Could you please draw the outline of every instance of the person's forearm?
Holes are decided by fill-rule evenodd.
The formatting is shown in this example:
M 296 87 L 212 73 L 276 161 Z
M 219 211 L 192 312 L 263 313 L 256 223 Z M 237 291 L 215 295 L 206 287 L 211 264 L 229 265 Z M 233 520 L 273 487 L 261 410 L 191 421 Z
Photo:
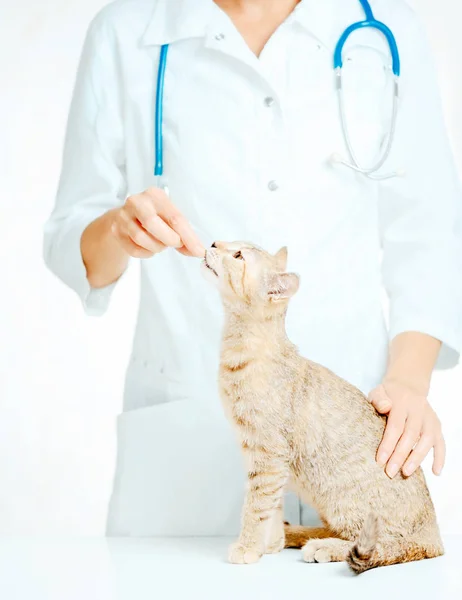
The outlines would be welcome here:
M 114 214 L 118 209 L 114 209 L 109 211 L 91 223 L 84 231 L 81 238 L 81 252 L 84 264 L 86 268 L 88 280 L 92 288 L 102 288 L 118 280 L 125 270 L 128 264 L 129 256 L 122 247 L 113 234 L 111 229 L 114 221 Z
M 426 334 L 415 332 L 406 332 L 398 335 L 391 341 L 389 352 L 389 356 L 386 379 L 390 381 L 394 380 L 406 384 L 418 393 L 426 396 L 429 390 L 432 373 L 441 347 L 440 341 Z

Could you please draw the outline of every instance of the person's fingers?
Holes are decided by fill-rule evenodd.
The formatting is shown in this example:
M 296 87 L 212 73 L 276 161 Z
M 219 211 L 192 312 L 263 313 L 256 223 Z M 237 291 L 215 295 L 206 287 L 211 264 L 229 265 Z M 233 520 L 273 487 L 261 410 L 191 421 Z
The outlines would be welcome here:
M 161 242 L 152 236 L 140 225 L 134 221 L 130 221 L 127 225 L 127 235 L 136 246 L 148 250 L 152 255 L 162 251 L 167 247 Z
M 137 215 L 145 219 L 156 219 L 161 221 L 157 216 L 151 199 L 144 195 L 138 195 L 128 199 L 125 206 L 118 214 L 113 231 L 118 233 L 119 241 L 124 241 L 124 249 L 129 252 L 131 256 L 144 258 L 160 252 L 165 249 L 166 245 L 145 230 L 138 218 Z M 176 233 L 172 231 L 174 240 L 178 237 Z M 142 251 L 148 250 L 148 254 Z
M 444 466 L 445 462 L 446 452 L 446 446 L 444 438 L 441 433 L 437 439 L 434 448 L 434 457 L 432 470 L 435 475 L 440 475 Z
M 406 477 L 412 475 L 419 466 L 430 451 L 434 444 L 433 437 L 430 435 L 423 433 L 418 443 L 412 452 L 409 456 L 403 468 L 403 473 Z
M 113 234 L 118 241 L 118 242 L 129 256 L 143 259 L 152 257 L 153 253 L 146 249 L 139 246 L 134 242 L 130 239 L 126 232 L 122 233 L 119 226 L 115 222 L 112 226 L 112 230 Z
M 422 431 L 422 419 L 417 417 L 407 419 L 404 431 L 395 448 L 389 460 L 386 468 L 386 472 L 389 477 L 392 478 L 396 475 L 408 458 L 418 441 Z
M 179 234 L 172 229 L 162 218 L 157 215 L 146 221 L 140 221 L 143 226 L 150 234 L 161 242 L 166 246 L 174 248 L 180 248 L 183 244 Z
M 392 409 L 389 416 L 382 441 L 378 449 L 377 456 L 377 461 L 380 466 L 384 466 L 388 461 L 395 448 L 397 443 L 401 436 L 404 430 L 406 418 L 406 413 L 398 406 Z
M 369 395 L 369 400 L 377 411 L 381 414 L 388 414 L 392 407 L 392 401 L 386 392 L 383 385 L 379 385 L 378 387 L 373 390 Z
M 182 248 L 176 248 L 177 251 L 181 254 L 188 257 L 194 257 L 195 255 L 190 252 L 185 246 L 180 247 Z
M 183 215 L 177 214 L 168 219 L 169 224 L 180 236 L 184 246 L 188 249 L 193 257 L 204 258 L 205 254 L 205 248 L 192 228 Z
M 203 257 L 205 253 L 205 248 L 182 213 L 174 206 L 166 194 L 158 188 L 150 188 L 143 193 L 129 197 L 126 202 L 124 207 L 119 216 L 119 227 L 121 231 L 130 229 L 130 234 L 137 246 L 145 247 L 155 253 L 166 247 L 172 247 L 177 249 L 183 254 L 187 256 Z M 137 224 L 144 230 L 148 237 L 142 235 L 139 231 L 135 232 L 130 222 Z M 154 246 L 150 238 L 162 246 Z
M 170 200 L 167 195 L 159 190 L 151 189 L 148 192 L 154 200 L 155 208 L 158 214 L 170 228 L 180 236 L 182 243 L 190 252 L 192 256 L 201 257 L 205 256 L 205 248 L 187 220 L 184 216 L 174 205 Z
M 123 210 L 131 219 L 138 219 L 141 221 L 146 221 L 153 217 L 155 217 L 157 213 L 153 199 L 146 193 L 137 194 L 130 196 L 126 201 Z
M 126 205 L 127 213 L 131 216 L 133 220 L 137 220 L 147 232 L 160 241 L 163 245 L 171 247 L 180 247 L 182 244 L 179 235 L 168 226 L 157 213 L 156 206 L 157 195 L 155 198 L 152 193 L 145 192 L 131 197 L 127 200 Z
M 421 438 L 406 462 L 403 468 L 403 473 L 407 476 L 411 475 L 418 468 L 430 451 L 432 447 L 434 448 L 433 471 L 434 475 L 440 475 L 445 462 L 446 450 L 445 442 L 441 428 L 441 424 L 435 413 L 431 412 L 427 417 L 423 424 Z

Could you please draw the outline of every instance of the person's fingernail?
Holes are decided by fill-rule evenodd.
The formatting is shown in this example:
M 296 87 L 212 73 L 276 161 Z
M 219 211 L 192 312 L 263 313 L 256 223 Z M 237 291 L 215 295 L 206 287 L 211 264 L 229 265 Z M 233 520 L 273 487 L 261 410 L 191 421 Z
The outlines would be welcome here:
M 403 468 L 403 471 L 404 475 L 409 476 L 414 472 L 415 468 L 416 468 L 414 463 L 412 462 L 411 462 Z
M 442 472 L 443 468 L 442 467 L 440 468 L 435 470 L 435 474 L 438 476 L 440 476 Z
M 394 463 L 392 463 L 387 469 L 386 471 L 388 476 L 391 478 L 393 478 L 397 473 L 399 469 L 399 468 L 398 464 Z
M 388 457 L 386 452 L 381 452 L 378 456 L 377 461 L 380 466 L 384 466 L 386 462 Z

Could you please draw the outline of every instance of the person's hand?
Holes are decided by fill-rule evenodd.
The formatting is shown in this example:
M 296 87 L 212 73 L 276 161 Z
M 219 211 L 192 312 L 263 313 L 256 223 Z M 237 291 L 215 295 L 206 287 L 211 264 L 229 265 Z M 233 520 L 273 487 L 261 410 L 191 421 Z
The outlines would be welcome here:
M 433 447 L 434 451 L 433 470 L 434 475 L 440 475 L 444 465 L 446 448 L 439 419 L 429 403 L 425 394 L 421 394 L 408 385 L 397 381 L 385 381 L 370 393 L 369 398 L 375 408 L 379 413 L 389 415 L 384 435 L 377 453 L 377 461 L 379 465 L 386 466 L 386 474 L 392 479 L 402 469 L 403 475 L 410 476 L 419 466 Z
M 169 198 L 161 189 L 151 188 L 142 193 L 129 197 L 121 208 L 114 211 L 111 231 L 124 250 L 131 256 L 138 258 L 149 258 L 169 247 L 174 248 L 184 255 L 198 257 L 204 257 L 205 249 L 189 223 L 179 210 L 173 205 Z

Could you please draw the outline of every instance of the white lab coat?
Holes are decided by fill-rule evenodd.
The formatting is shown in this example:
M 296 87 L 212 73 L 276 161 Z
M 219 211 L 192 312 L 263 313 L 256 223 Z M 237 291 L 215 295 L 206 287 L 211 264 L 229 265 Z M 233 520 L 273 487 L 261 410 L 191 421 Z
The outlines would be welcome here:
M 79 248 L 82 231 L 95 218 L 153 184 L 153 112 L 160 43 L 171 43 L 165 88 L 165 179 L 173 202 L 182 210 L 206 245 L 218 240 L 248 239 L 271 251 L 288 244 L 291 269 L 301 274 L 301 289 L 291 303 L 287 324 L 289 335 L 305 356 L 324 364 L 368 393 L 384 374 L 388 338 L 409 329 L 430 334 L 444 342 L 438 365 L 445 368 L 456 364 L 462 338 L 460 313 L 462 305 L 460 227 L 461 195 L 444 125 L 427 44 L 414 14 L 402 0 L 373 0 L 375 14 L 393 29 L 400 47 L 402 63 L 402 95 L 395 146 L 383 172 L 402 168 L 406 176 L 378 183 L 327 161 L 333 152 L 346 154 L 339 121 L 332 66 L 333 47 L 344 28 L 363 17 L 358 0 L 304 0 L 272 37 L 259 59 L 252 54 L 230 20 L 211 0 L 119 0 L 102 11 L 92 23 L 85 44 L 69 120 L 62 175 L 55 209 L 46 227 L 45 254 L 49 267 L 80 295 L 88 314 L 101 315 L 108 305 L 114 285 L 102 290 L 90 290 Z M 223 416 L 216 385 L 222 310 L 217 293 L 202 280 L 198 262 L 172 250 L 141 262 L 141 295 L 138 323 L 126 383 L 124 414 L 119 417 L 117 470 L 108 523 L 109 534 L 136 535 L 232 534 L 238 527 L 244 479 L 237 443 Z M 381 35 L 369 30 L 358 33 L 347 43 L 345 69 L 347 106 L 351 133 L 362 162 L 372 163 L 390 121 L 392 81 L 388 49 Z M 309 514 L 290 498 L 287 513 L 293 522 L 307 521 Z M 382 283 L 390 297 L 390 326 L 388 332 L 382 310 Z

